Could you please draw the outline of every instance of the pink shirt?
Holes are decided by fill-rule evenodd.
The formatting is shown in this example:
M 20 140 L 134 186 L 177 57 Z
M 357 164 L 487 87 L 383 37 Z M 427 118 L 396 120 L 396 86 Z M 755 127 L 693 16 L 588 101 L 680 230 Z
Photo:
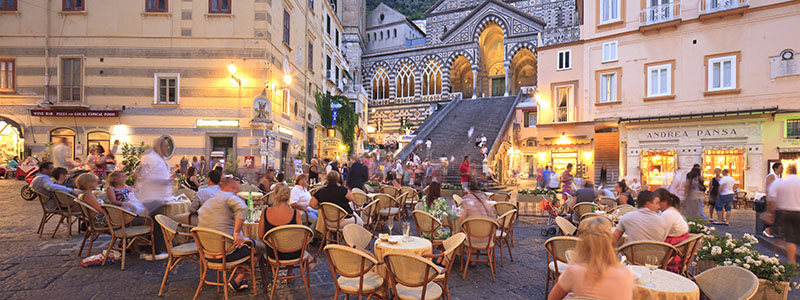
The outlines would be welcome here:
M 590 286 L 586 279 L 587 268 L 581 264 L 570 264 L 564 272 L 560 274 L 557 284 L 566 291 L 572 293 L 574 297 L 586 297 L 602 299 L 627 300 L 632 299 L 635 286 L 635 276 L 626 267 L 622 266 L 607 270 L 600 279 Z

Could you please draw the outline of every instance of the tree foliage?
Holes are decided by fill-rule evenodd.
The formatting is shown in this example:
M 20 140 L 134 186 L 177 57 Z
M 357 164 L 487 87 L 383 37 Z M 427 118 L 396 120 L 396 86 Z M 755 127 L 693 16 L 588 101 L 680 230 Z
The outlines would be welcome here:
M 367 0 L 367 14 L 368 14 L 381 3 L 383 3 L 411 19 L 415 20 L 424 18 L 423 13 L 436 1 L 430 0 Z
M 332 127 L 331 122 L 332 112 L 331 103 L 337 103 L 343 105 L 338 110 L 336 129 L 341 133 L 343 144 L 348 147 L 348 155 L 353 153 L 354 150 L 355 132 L 358 120 L 358 116 L 347 97 L 340 95 L 334 95 L 318 93 L 316 95 L 316 108 L 321 120 L 321 125 L 327 128 Z

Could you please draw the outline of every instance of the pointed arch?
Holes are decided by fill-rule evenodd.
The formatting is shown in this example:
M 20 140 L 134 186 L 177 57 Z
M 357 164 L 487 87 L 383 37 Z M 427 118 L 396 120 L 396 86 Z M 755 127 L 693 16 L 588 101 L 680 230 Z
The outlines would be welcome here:
M 428 95 L 441 94 L 442 88 L 442 71 L 441 66 L 438 60 L 432 58 L 428 58 L 424 63 L 422 74 L 422 88 L 421 95 Z
M 396 90 L 397 98 L 410 97 L 415 96 L 414 83 L 414 68 L 412 63 L 408 61 L 402 61 L 398 64 L 396 80 Z
M 379 66 L 375 68 L 375 69 L 372 81 L 372 100 L 381 100 L 389 98 L 389 79 L 387 68 L 383 66 Z

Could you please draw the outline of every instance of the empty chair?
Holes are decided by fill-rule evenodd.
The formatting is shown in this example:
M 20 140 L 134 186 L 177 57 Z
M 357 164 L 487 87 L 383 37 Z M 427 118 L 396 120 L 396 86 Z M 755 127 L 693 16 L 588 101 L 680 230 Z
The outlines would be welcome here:
M 504 244 L 507 249 L 511 260 L 514 261 L 513 256 L 511 252 L 511 245 L 510 238 L 513 227 L 513 223 L 517 215 L 517 210 L 511 210 L 497 218 L 497 222 L 499 225 L 499 229 L 497 230 L 495 239 L 496 241 L 496 245 L 500 248 L 501 258 L 501 266 L 505 265 L 504 264 L 503 259 L 503 250 Z
M 60 211 L 56 205 L 53 207 L 47 203 L 52 202 L 54 203 L 54 199 L 51 200 L 51 197 L 42 193 L 36 192 L 39 201 L 42 208 L 43 215 L 38 228 L 37 233 L 40 234 L 40 238 L 42 236 L 45 224 L 54 216 L 59 215 Z M 53 232 L 53 238 L 57 230 Z
M 586 213 L 592 213 L 595 211 L 596 207 L 597 206 L 593 203 L 587 202 L 584 202 L 576 204 L 572 207 L 573 214 L 574 213 L 579 217 Z
M 510 198 L 510 194 L 506 193 L 493 193 L 489 198 L 490 200 L 498 202 L 509 202 Z
M 385 281 L 383 277 L 374 271 L 374 266 L 379 262 L 367 252 L 340 245 L 327 245 L 324 250 L 328 260 L 336 288 L 334 299 L 339 299 L 339 293 L 341 292 L 347 295 L 355 295 L 359 297 L 359 300 L 365 295 L 368 299 L 383 286 Z
M 554 285 L 561 273 L 565 270 L 568 265 L 568 261 L 566 253 L 567 251 L 575 248 L 579 239 L 576 237 L 567 237 L 564 236 L 560 237 L 554 237 L 547 240 L 544 245 L 546 252 L 547 250 L 548 268 L 546 279 L 546 285 L 545 294 L 547 296 L 551 280 Z
M 362 191 L 353 188 L 352 193 L 354 198 L 353 201 L 354 209 L 353 209 L 355 213 L 359 213 L 362 209 L 365 204 L 369 203 L 369 197 Z
M 466 248 L 467 252 L 466 256 L 467 260 L 462 279 L 465 279 L 468 268 L 471 261 L 480 262 L 485 262 L 489 265 L 492 278 L 495 282 L 494 270 L 495 272 L 494 257 L 495 241 L 496 233 L 499 227 L 497 221 L 492 219 L 481 217 L 469 218 L 462 223 L 462 230 L 467 236 Z M 478 257 L 485 254 L 487 257 L 484 261 Z M 471 258 L 474 254 L 475 258 Z
M 389 185 L 382 185 L 380 189 L 380 193 L 387 194 L 393 197 L 396 197 L 398 194 L 399 196 L 400 191 L 399 189 L 393 186 Z
M 223 289 L 225 299 L 228 300 L 228 282 L 234 277 L 237 270 L 243 265 L 249 262 L 251 276 L 253 285 L 256 285 L 255 270 L 255 251 L 250 251 L 250 255 L 234 261 L 228 261 L 227 255 L 231 253 L 236 249 L 233 243 L 234 238 L 232 236 L 210 228 L 194 227 L 191 231 L 197 247 L 201 262 L 202 269 L 199 283 L 193 299 L 197 298 L 204 284 L 214 285 Z M 205 280 L 209 269 L 218 272 L 217 282 Z M 254 297 L 257 292 L 257 288 L 252 287 Z M 219 272 L 223 272 L 220 279 Z M 222 278 L 222 282 L 218 281 Z
M 363 223 L 365 228 L 367 228 L 372 231 L 375 231 L 377 224 L 377 210 L 378 204 L 377 206 L 378 201 L 375 200 L 368 203 L 362 210 L 361 214 Z
M 357 224 L 346 224 L 342 230 L 342 234 L 346 244 L 350 247 L 357 248 L 367 251 L 372 242 L 373 237 L 371 232 L 363 227 Z
M 376 210 L 377 216 L 377 227 L 381 228 L 380 227 L 388 221 L 389 216 L 399 216 L 400 210 L 400 202 L 394 197 L 387 194 L 379 194 L 373 197 L 373 198 L 378 201 Z
M 154 237 L 153 233 L 154 229 L 154 224 L 152 218 L 145 216 L 138 216 L 128 211 L 117 206 L 103 204 L 102 207 L 105 212 L 105 216 L 109 226 L 114 229 L 111 232 L 112 238 L 105 256 L 103 260 L 103 266 L 105 264 L 111 249 L 119 250 L 122 254 L 121 269 L 124 270 L 125 264 L 126 253 L 129 247 L 134 244 L 137 240 L 141 241 L 151 246 L 151 255 L 155 256 Z M 135 218 L 140 218 L 144 220 L 144 225 L 132 226 L 131 223 Z M 121 241 L 121 247 L 116 247 L 118 240 Z
M 507 212 L 513 210 L 518 210 L 517 205 L 513 203 L 509 202 L 498 202 L 493 205 L 497 216 L 501 216 Z M 508 233 L 510 242 L 513 247 L 514 245 L 514 226 L 510 226 Z M 512 222 L 516 221 L 517 214 Z
M 673 246 L 667 243 L 654 241 L 638 241 L 634 242 L 628 243 L 619 248 L 618 251 L 619 252 L 627 257 L 627 260 L 636 265 L 644 265 L 647 263 L 646 256 L 656 256 L 658 260 L 657 264 L 659 268 L 666 269 L 666 265 L 671 261 L 672 257 L 678 253 L 677 249 Z
M 573 224 L 568 220 L 562 217 L 558 216 L 557 216 L 555 220 L 557 224 L 563 235 L 567 236 L 571 236 L 575 234 L 577 227 Z
M 759 285 L 759 280 L 753 273 L 746 269 L 736 266 L 718 266 L 705 271 L 695 276 L 694 279 L 702 294 L 710 300 L 744 300 L 749 299 L 755 295 Z
M 436 299 L 441 297 L 443 293 L 441 286 L 433 282 L 440 274 L 439 267 L 434 264 L 428 259 L 418 255 L 404 252 L 388 252 L 383 258 L 391 279 L 390 282 L 392 292 L 396 299 Z
M 177 265 L 180 261 L 185 259 L 193 262 L 199 264 L 199 262 L 196 258 L 199 254 L 196 244 L 192 242 L 185 243 L 173 246 L 173 238 L 176 236 L 192 237 L 191 233 L 181 231 L 182 225 L 174 220 L 164 215 L 160 214 L 155 216 L 155 219 L 161 227 L 163 235 L 169 256 L 159 292 L 158 297 L 162 296 L 169 274 Z
M 626 214 L 633 211 L 637 210 L 638 209 L 633 206 L 629 205 L 625 204 L 626 205 L 621 205 L 616 207 L 616 211 L 617 211 L 619 217 L 621 217 Z

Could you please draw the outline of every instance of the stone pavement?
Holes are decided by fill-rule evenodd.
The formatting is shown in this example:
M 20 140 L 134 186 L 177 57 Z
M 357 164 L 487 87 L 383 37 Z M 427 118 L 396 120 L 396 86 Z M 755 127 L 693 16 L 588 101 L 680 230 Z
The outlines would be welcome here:
M 139 260 L 137 255 L 131 255 L 126 262 L 126 270 L 120 271 L 118 263 L 102 267 L 82 268 L 77 253 L 83 236 L 66 237 L 66 231 L 61 231 L 52 239 L 47 235 L 40 238 L 34 233 L 41 218 L 41 208 L 37 201 L 27 202 L 19 198 L 19 190 L 23 183 L 18 181 L 0 180 L 0 241 L 0 299 L 156 299 L 166 261 L 151 262 Z M 458 268 L 454 269 L 450 281 L 451 298 L 459 299 L 545 299 L 544 289 L 546 266 L 546 256 L 543 244 L 546 239 L 539 233 L 544 223 L 542 219 L 522 219 L 515 228 L 516 245 L 512 250 L 515 261 L 510 263 L 506 252 L 505 267 L 497 266 L 496 282 L 491 281 L 488 267 L 484 264 L 469 268 L 466 280 L 462 280 Z M 199 281 L 199 267 L 189 262 L 182 262 L 170 275 L 168 287 L 164 299 L 191 299 Z M 311 292 L 314 299 L 332 299 L 334 286 L 327 262 L 322 257 L 320 263 L 311 273 Z M 716 226 L 719 231 L 727 231 L 739 236 L 745 232 L 752 232 L 754 215 L 752 211 L 737 210 L 734 216 L 735 221 L 731 227 Z M 301 279 L 296 279 L 291 284 L 279 283 L 275 299 L 306 299 Z M 231 299 L 267 298 L 260 281 L 258 295 L 253 298 L 251 290 L 231 294 Z M 199 299 L 222 299 L 214 287 L 205 286 Z M 103 238 L 94 245 L 95 253 L 106 246 L 109 238 Z M 56 221 L 52 221 L 45 227 L 45 233 L 52 233 Z M 765 247 L 758 245 L 759 250 L 768 255 L 774 253 Z M 789 298 L 800 298 L 800 294 L 795 291 Z

